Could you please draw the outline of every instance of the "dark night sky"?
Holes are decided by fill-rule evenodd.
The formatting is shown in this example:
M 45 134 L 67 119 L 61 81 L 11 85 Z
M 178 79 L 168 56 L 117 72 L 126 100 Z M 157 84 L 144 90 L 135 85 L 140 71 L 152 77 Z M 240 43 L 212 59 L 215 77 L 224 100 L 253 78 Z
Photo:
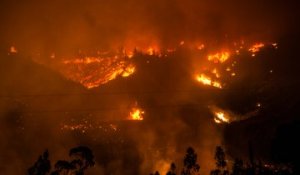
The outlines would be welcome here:
M 287 33 L 298 25 L 298 13 L 296 1 L 246 1 L 231 0 L 213 1 L 197 1 L 193 0 L 181 1 L 141 1 L 137 0 L 121 1 L 115 0 L 106 2 L 93 0 L 84 1 L 80 0 L 72 1 L 46 1 L 28 0 L 20 2 L 3 0 L 1 3 L 1 36 L 2 44 L 9 45 L 13 44 L 25 50 L 32 50 L 36 49 L 48 52 L 53 51 L 67 53 L 74 49 L 80 48 L 103 47 L 109 47 L 119 45 L 123 45 L 131 42 L 142 44 L 149 42 L 157 42 L 161 45 L 166 47 L 175 43 L 183 39 L 188 40 L 198 39 L 210 42 L 216 40 L 223 41 L 225 35 L 232 39 L 248 38 L 254 40 L 258 38 L 265 40 L 269 40 L 276 39 Z

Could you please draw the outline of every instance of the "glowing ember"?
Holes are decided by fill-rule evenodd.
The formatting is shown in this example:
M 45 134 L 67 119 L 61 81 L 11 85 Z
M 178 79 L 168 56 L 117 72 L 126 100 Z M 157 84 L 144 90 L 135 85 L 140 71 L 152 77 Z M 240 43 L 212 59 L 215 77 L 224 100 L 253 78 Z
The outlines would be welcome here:
M 203 44 L 200 45 L 196 47 L 198 48 L 196 49 L 200 50 L 204 49 L 205 45 Z
M 226 116 L 224 112 L 215 112 L 214 115 L 215 115 L 214 120 L 216 123 L 223 123 L 221 122 L 229 123 L 229 119 L 228 116 Z
M 133 108 L 131 112 L 130 113 L 130 119 L 133 120 L 143 120 L 143 116 L 145 112 L 141 109 L 139 108 Z
M 63 63 L 66 64 L 89 64 L 96 63 L 100 63 L 102 62 L 104 58 L 96 57 L 86 57 L 82 58 L 78 58 L 70 60 L 64 60 Z
M 276 43 L 272 43 L 272 46 L 276 49 L 278 49 L 278 44 Z
M 18 52 L 16 48 L 13 46 L 11 46 L 10 49 L 10 53 L 17 53 Z
M 220 88 L 222 88 L 221 83 L 216 81 L 211 81 L 213 80 L 209 77 L 203 74 L 199 74 L 201 75 L 197 75 L 196 78 L 197 81 L 205 85 L 213 86 L 214 87 L 222 89 Z
M 110 129 L 113 129 L 115 131 L 119 130 L 118 129 L 117 125 L 113 124 L 108 125 L 112 128 Z
M 153 47 L 149 47 L 147 50 L 147 54 L 152 55 L 154 55 L 155 51 Z
M 55 53 L 52 53 L 50 56 L 51 59 L 54 59 L 56 57 Z
M 70 124 L 69 122 L 63 123 L 60 129 L 64 131 L 78 131 L 84 134 L 90 131 L 95 130 L 103 132 L 116 132 L 120 130 L 116 124 L 108 124 L 100 123 L 94 122 L 96 123 L 91 123 L 90 121 L 84 120 L 86 121 L 82 121 L 79 123 L 75 124 L 73 123 L 72 125 L 72 121 Z
M 218 88 L 220 88 L 221 90 L 222 87 L 220 83 L 216 81 L 214 81 L 213 83 L 212 81 L 212 86 Z
M 217 53 L 210 55 L 208 55 L 208 61 L 212 61 L 216 63 L 220 63 L 218 62 L 222 63 L 229 59 L 230 55 L 230 53 L 228 52 L 219 52 L 221 53 Z
M 64 124 L 61 128 L 61 130 L 66 130 L 75 131 L 77 130 L 83 133 L 84 133 L 91 127 L 85 124 L 78 124 L 70 125 Z
M 252 54 L 253 58 L 255 56 L 257 52 L 259 52 L 261 48 L 262 48 L 266 45 L 262 43 L 257 43 L 255 44 L 249 48 L 249 50 Z
M 220 74 L 219 74 L 217 69 L 215 67 L 212 71 L 213 74 L 218 78 L 220 78 Z
M 257 103 L 256 105 L 257 107 L 261 107 L 261 103 Z

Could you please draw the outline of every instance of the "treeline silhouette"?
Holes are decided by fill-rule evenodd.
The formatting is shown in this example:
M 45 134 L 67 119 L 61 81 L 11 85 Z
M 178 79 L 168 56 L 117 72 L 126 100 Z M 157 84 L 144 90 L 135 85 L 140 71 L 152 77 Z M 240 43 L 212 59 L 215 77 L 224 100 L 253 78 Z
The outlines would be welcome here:
M 47 150 L 40 156 L 33 166 L 28 169 L 28 175 L 84 175 L 85 171 L 89 168 L 94 166 L 95 162 L 94 157 L 92 150 L 87 147 L 83 146 L 73 148 L 69 151 L 69 155 L 73 159 L 70 161 L 62 160 L 58 160 L 55 164 L 53 169 L 51 171 L 51 164 L 49 160 L 49 154 Z M 235 159 L 230 168 L 224 151 L 221 146 L 217 146 L 215 152 L 214 157 L 216 168 L 210 171 L 210 175 L 296 175 L 297 173 L 293 172 L 293 167 L 286 165 L 277 165 L 263 164 L 260 160 L 257 164 L 254 160 L 250 160 L 250 163 L 246 163 L 241 159 Z M 197 162 L 197 155 L 195 151 L 191 146 L 186 151 L 186 153 L 183 159 L 183 165 L 181 170 L 177 170 L 175 163 L 171 163 L 170 168 L 166 175 L 200 175 L 200 166 Z M 159 171 L 153 172 L 155 173 L 150 173 L 150 175 L 160 175 Z
M 275 165 L 264 164 L 261 162 L 255 163 L 252 159 L 250 163 L 246 163 L 241 159 L 235 159 L 233 163 L 231 168 L 229 167 L 224 150 L 219 146 L 217 146 L 215 152 L 215 156 L 214 156 L 216 168 L 210 171 L 210 175 L 296 175 L 291 167 L 286 165 L 277 166 Z M 183 167 L 181 171 L 177 171 L 175 163 L 171 163 L 170 168 L 166 175 L 199 175 L 200 166 L 197 162 L 197 155 L 193 148 L 189 147 L 186 152 L 186 154 L 183 160 Z M 155 173 L 150 173 L 150 175 L 161 175 L 157 170 Z
M 53 169 L 51 172 L 51 163 L 50 163 L 48 150 L 45 151 L 38 159 L 33 166 L 28 169 L 28 175 L 45 175 L 50 173 L 50 175 L 84 175 L 85 170 L 86 170 L 90 167 L 94 166 L 95 162 L 94 160 L 94 156 L 91 150 L 87 147 L 83 146 L 79 146 L 79 147 L 72 148 L 69 152 L 69 156 L 73 158 L 71 161 L 62 160 L 58 160 L 55 164 Z

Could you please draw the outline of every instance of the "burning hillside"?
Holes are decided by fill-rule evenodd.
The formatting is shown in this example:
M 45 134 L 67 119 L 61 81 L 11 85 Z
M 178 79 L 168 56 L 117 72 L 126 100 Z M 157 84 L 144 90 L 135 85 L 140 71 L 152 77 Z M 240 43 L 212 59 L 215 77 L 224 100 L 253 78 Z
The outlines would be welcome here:
M 34 119 L 38 114 L 49 115 L 49 113 L 58 114 L 63 117 L 55 122 L 54 132 L 65 135 L 71 133 L 76 134 L 75 138 L 79 138 L 89 145 L 102 144 L 106 145 L 104 149 L 107 154 L 114 154 L 116 147 L 112 152 L 106 148 L 116 144 L 123 147 L 129 139 L 136 144 L 139 148 L 148 147 L 150 148 L 142 154 L 153 161 L 149 166 L 143 167 L 145 172 L 156 166 L 159 170 L 165 169 L 168 159 L 176 159 L 175 149 L 184 149 L 179 143 L 177 138 L 185 132 L 193 132 L 197 130 L 195 135 L 187 135 L 185 142 L 198 145 L 203 150 L 209 149 L 202 145 L 203 141 L 195 143 L 192 138 L 205 135 L 209 138 L 214 136 L 215 140 L 205 140 L 210 145 L 217 145 L 221 140 L 219 134 L 218 124 L 224 125 L 253 117 L 259 113 L 258 100 L 253 101 L 253 106 L 242 113 L 237 112 L 233 109 L 224 105 L 223 99 L 219 99 L 218 94 L 226 94 L 234 87 L 236 82 L 243 80 L 249 70 L 243 67 L 244 62 L 255 64 L 262 61 L 260 55 L 262 50 L 269 50 L 274 53 L 278 48 L 277 44 L 267 42 L 254 53 L 258 56 L 254 57 L 251 48 L 256 47 L 257 43 L 247 44 L 243 41 L 238 44 L 234 43 L 226 49 L 210 49 L 208 44 L 203 44 L 200 50 L 197 45 L 186 42 L 179 42 L 177 46 L 171 49 L 157 49 L 160 51 L 134 50 L 130 52 L 121 51 L 99 52 L 78 52 L 77 56 L 68 58 L 58 56 L 58 54 L 49 55 L 50 59 L 48 65 L 42 62 L 41 64 L 58 73 L 66 79 L 82 85 L 85 89 L 74 94 L 69 93 L 46 95 L 41 94 L 34 98 L 29 95 L 21 100 L 22 104 L 30 104 L 30 106 L 21 105 L 24 111 L 24 116 L 22 120 Z M 167 134 L 171 127 L 177 127 L 176 131 L 165 141 L 174 148 L 171 152 L 163 152 L 167 145 L 158 143 L 163 137 L 159 137 L 161 133 Z M 62 101 L 60 105 L 44 103 L 43 97 L 47 97 L 48 101 Z M 14 52 L 8 49 L 9 56 L 17 57 L 22 55 L 22 52 Z M 20 127 L 26 132 L 31 127 L 22 124 Z M 196 126 L 202 122 L 206 123 L 202 130 Z M 107 162 L 119 160 L 117 157 L 103 161 Z M 208 127 L 213 132 L 209 134 L 205 133 Z M 33 60 L 39 60 L 39 57 L 33 57 Z M 143 137 L 152 139 L 144 141 Z M 135 125 L 128 123 L 134 120 Z M 155 159 L 164 164 L 156 163 Z M 169 123 L 167 126 L 159 123 Z M 154 131 L 151 125 L 157 127 Z M 14 45 L 10 48 L 18 49 Z M 202 153 L 204 157 L 209 153 Z M 187 60 L 182 62 L 183 57 Z
M 204 49 L 205 45 L 203 43 L 200 50 L 198 45 L 188 44 L 185 47 L 185 42 L 181 41 L 176 48 L 168 49 L 165 50 L 161 49 L 154 50 L 152 46 L 148 49 L 142 50 L 137 50 L 126 52 L 126 48 L 120 51 L 105 51 L 107 52 L 96 51 L 93 53 L 86 53 L 81 51 L 73 58 L 64 59 L 66 58 L 52 57 L 52 68 L 62 73 L 66 78 L 79 83 L 89 89 L 97 87 L 119 77 L 125 78 L 134 74 L 136 67 L 134 63 L 139 55 L 152 56 L 152 59 L 167 59 L 171 55 L 177 54 L 177 50 L 184 49 L 188 50 L 197 57 L 192 61 L 195 66 L 189 69 L 196 71 L 195 79 L 202 84 L 212 86 L 221 89 L 225 83 L 221 83 L 222 79 L 221 76 L 226 77 L 230 76 L 232 77 L 236 76 L 236 72 L 234 72 L 234 67 L 239 60 L 234 60 L 235 56 L 240 54 L 240 52 L 248 52 L 254 57 L 262 47 L 273 47 L 277 49 L 277 43 L 264 44 L 260 42 L 252 45 L 246 45 L 243 40 L 240 44 L 233 43 L 230 51 L 217 52 L 212 54 L 208 53 L 210 48 Z M 10 50 L 10 53 L 15 53 L 15 46 L 11 46 L 14 50 Z M 226 69 L 226 75 L 220 75 L 220 71 L 224 73 Z M 203 57 L 206 53 L 208 58 Z M 148 64 L 151 60 L 147 60 Z M 224 64 L 227 66 L 225 70 Z

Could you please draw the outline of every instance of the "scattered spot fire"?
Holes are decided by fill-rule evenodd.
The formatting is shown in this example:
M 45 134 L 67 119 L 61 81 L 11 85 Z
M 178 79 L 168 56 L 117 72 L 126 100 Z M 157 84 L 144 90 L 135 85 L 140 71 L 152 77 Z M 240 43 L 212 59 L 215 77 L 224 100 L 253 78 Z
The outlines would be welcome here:
M 220 52 L 218 53 L 213 54 L 209 55 L 208 56 L 208 61 L 212 61 L 216 63 L 220 63 L 218 62 L 222 63 L 229 59 L 230 55 L 230 53 L 228 52 Z
M 140 108 L 135 107 L 130 111 L 129 118 L 131 120 L 142 120 L 144 119 L 143 116 L 145 112 Z
M 196 75 L 196 80 L 204 85 L 207 85 L 212 86 L 217 88 L 222 89 L 222 86 L 220 82 L 216 81 L 214 81 L 209 77 L 203 74 L 199 74 L 201 75 Z
M 76 132 L 77 131 L 83 134 L 85 134 L 89 132 L 94 130 L 101 131 L 104 133 L 107 132 L 117 132 L 119 129 L 117 124 L 111 123 L 107 123 L 103 122 L 101 123 L 93 122 L 93 123 L 89 121 L 90 122 L 84 121 L 82 121 L 78 123 L 66 122 L 63 124 L 62 124 L 60 129 L 63 131 L 72 131 Z
M 216 123 L 229 123 L 229 119 L 227 115 L 226 116 L 224 112 L 215 112 L 214 115 L 215 115 L 214 120 Z
M 259 103 L 256 103 L 256 108 L 253 109 L 246 113 L 242 114 L 238 114 L 233 112 L 234 111 L 226 110 L 222 109 L 216 106 L 209 106 L 209 108 L 210 110 L 213 115 L 213 119 L 215 123 L 220 124 L 228 124 L 233 122 L 245 120 L 252 117 L 257 115 L 257 114 L 260 110 L 262 106 L 261 107 L 261 103 L 257 102 Z
M 231 122 L 236 120 L 236 119 L 232 113 L 219 108 L 220 107 L 213 106 L 212 107 L 208 107 L 210 108 L 211 112 L 213 115 L 213 119 L 215 123 L 220 124 L 226 124 L 231 123 Z
M 15 54 L 19 52 L 18 51 L 15 46 L 11 46 L 9 50 L 10 55 L 11 54 Z
M 263 43 L 257 43 L 255 44 L 249 48 L 249 50 L 252 54 L 253 57 L 257 55 L 255 54 L 260 51 L 260 49 L 264 47 L 266 45 Z

